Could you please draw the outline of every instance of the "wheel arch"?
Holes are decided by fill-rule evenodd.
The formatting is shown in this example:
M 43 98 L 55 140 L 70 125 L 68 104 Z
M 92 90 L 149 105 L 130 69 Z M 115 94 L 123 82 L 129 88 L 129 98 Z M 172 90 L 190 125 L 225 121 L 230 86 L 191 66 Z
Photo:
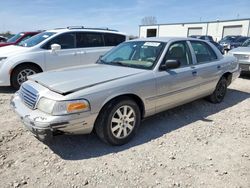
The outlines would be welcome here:
M 10 80 L 13 73 L 13 69 L 14 70 L 19 67 L 24 66 L 31 65 L 36 67 L 41 71 L 39 72 L 43 72 L 43 70 L 41 66 L 36 63 L 32 62 L 22 62 L 24 63 L 20 63 L 16 65 L 11 68 L 9 73 L 10 75 Z
M 145 106 L 143 101 L 138 95 L 130 93 L 126 93 L 124 94 L 120 94 L 107 99 L 102 106 L 100 112 L 99 112 L 100 114 L 105 107 L 107 105 L 112 101 L 116 100 L 129 99 L 133 100 L 138 106 L 140 110 L 141 114 L 141 118 L 143 118 L 145 114 Z
M 232 80 L 232 73 L 231 72 L 227 72 L 223 74 L 222 77 L 226 78 L 227 82 L 227 86 L 229 86 L 231 84 Z
M 9 71 L 9 77 L 11 86 L 17 89 L 19 89 L 20 85 L 16 83 L 17 82 L 13 80 L 15 76 L 15 73 L 17 69 L 23 66 L 30 66 L 35 67 L 38 71 L 39 72 L 43 72 L 43 69 L 38 64 L 31 62 L 22 62 L 24 63 L 20 63 L 14 66 Z
M 32 62 L 23 62 L 18 64 L 14 66 L 13 66 L 11 70 L 13 70 L 10 72 L 13 72 L 14 69 L 18 67 L 23 66 L 30 65 L 35 66 L 39 69 L 40 69 L 41 72 L 43 72 L 43 70 L 41 66 L 36 63 Z

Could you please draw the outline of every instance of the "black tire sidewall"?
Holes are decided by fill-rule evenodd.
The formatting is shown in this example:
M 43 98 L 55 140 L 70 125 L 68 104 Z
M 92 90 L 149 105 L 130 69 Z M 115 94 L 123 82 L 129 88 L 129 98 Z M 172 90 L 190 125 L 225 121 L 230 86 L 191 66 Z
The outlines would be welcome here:
M 40 71 L 38 68 L 32 65 L 28 66 L 29 65 L 25 65 L 17 67 L 13 70 L 13 71 L 11 75 L 11 86 L 16 89 L 19 89 L 20 87 L 19 82 L 18 84 L 17 78 L 18 74 L 23 70 L 28 69 L 30 69 L 37 73 L 41 72 Z
M 104 139 L 109 143 L 113 145 L 122 145 L 130 141 L 135 135 L 136 134 L 140 124 L 141 116 L 140 110 L 138 106 L 134 101 L 130 100 L 123 100 L 119 102 L 116 102 L 118 101 L 112 103 L 109 106 L 106 112 L 105 111 L 106 115 L 104 123 L 102 126 L 104 126 L 103 133 Z M 118 109 L 122 106 L 125 106 L 123 105 L 127 105 L 131 107 L 135 112 L 135 122 L 134 128 L 130 134 L 126 137 L 122 139 L 119 139 L 114 136 L 111 131 L 111 121 L 113 116 L 117 109 Z
M 213 99 L 214 101 L 212 102 L 218 103 L 222 102 L 222 101 L 224 98 L 226 94 L 227 90 L 227 82 L 226 78 L 223 77 L 223 79 L 222 77 L 216 86 L 216 88 L 213 94 Z M 218 98 L 218 92 L 217 94 L 219 87 L 222 87 L 223 85 L 224 89 L 225 87 L 223 96 L 222 98 Z

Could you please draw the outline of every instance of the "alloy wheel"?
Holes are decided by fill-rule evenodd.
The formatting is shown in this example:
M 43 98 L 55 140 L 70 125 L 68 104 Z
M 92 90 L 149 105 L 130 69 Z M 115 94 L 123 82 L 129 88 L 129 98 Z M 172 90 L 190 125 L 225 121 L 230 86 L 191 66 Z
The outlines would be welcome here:
M 113 115 L 111 121 L 111 132 L 115 138 L 122 139 L 128 136 L 133 130 L 135 126 L 136 120 L 136 114 L 133 108 L 127 105 L 124 105 L 117 109 Z

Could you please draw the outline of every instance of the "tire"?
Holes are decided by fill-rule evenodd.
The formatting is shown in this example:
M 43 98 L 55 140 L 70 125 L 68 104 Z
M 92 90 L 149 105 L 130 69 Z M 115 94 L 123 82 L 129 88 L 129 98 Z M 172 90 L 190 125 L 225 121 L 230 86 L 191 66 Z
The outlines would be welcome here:
M 128 98 L 124 98 L 122 99 L 114 100 L 110 102 L 106 105 L 104 107 L 100 112 L 95 124 L 95 130 L 98 137 L 103 141 L 107 143 L 112 145 L 116 145 L 116 146 L 125 144 L 131 140 L 135 135 L 139 127 L 141 119 L 141 113 L 139 108 L 137 104 L 132 100 Z
M 213 93 L 209 96 L 208 95 L 208 100 L 213 103 L 218 103 L 222 102 L 226 94 L 227 90 L 227 79 L 224 77 L 222 77 L 217 84 L 215 89 Z
M 27 80 L 27 76 L 28 76 L 41 72 L 41 70 L 37 67 L 33 65 L 23 65 L 16 67 L 13 71 L 11 75 L 11 86 L 16 89 L 18 90 L 20 88 L 21 84 Z

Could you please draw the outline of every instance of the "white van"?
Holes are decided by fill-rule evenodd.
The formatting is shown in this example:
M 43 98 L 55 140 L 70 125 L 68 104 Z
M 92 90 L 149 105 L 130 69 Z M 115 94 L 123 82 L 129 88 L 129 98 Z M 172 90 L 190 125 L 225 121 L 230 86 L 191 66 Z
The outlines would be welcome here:
M 23 82 L 27 80 L 27 76 L 37 73 L 50 70 L 87 64 L 90 63 L 95 63 L 99 57 L 108 51 L 113 47 L 126 40 L 127 40 L 126 35 L 115 30 L 103 29 L 95 29 L 81 27 L 77 28 L 71 27 L 64 29 L 59 29 L 49 30 L 36 35 L 27 40 L 24 41 L 18 45 L 7 46 L 0 49 L 0 86 L 12 86 L 17 89 L 18 89 Z

